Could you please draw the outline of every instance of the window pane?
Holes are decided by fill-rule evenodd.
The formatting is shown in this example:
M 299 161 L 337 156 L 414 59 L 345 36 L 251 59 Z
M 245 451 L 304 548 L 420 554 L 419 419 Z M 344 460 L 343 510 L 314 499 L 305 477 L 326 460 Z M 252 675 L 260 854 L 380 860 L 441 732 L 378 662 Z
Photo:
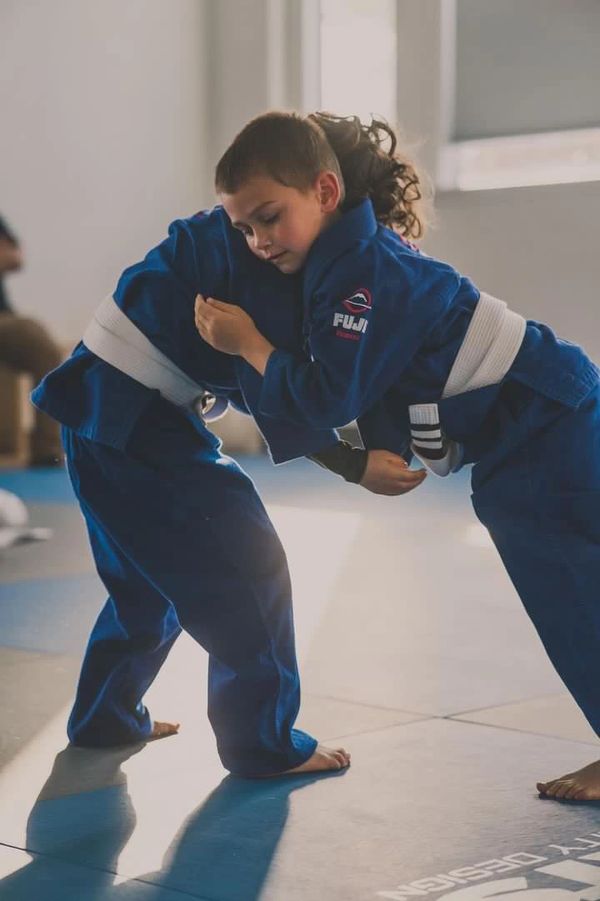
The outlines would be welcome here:
M 456 93 L 455 140 L 600 126 L 600 0 L 456 0 L 457 11 L 456 58 Z

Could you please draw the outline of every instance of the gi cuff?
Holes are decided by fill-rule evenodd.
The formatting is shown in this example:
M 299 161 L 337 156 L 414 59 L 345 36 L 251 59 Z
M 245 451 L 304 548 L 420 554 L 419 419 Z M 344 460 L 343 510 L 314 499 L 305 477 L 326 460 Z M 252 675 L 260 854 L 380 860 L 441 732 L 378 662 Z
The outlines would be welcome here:
M 344 440 L 339 441 L 322 451 L 308 455 L 309 459 L 321 466 L 341 476 L 347 481 L 355 484 L 359 484 L 364 474 L 368 458 L 368 451 L 362 448 L 354 447 Z

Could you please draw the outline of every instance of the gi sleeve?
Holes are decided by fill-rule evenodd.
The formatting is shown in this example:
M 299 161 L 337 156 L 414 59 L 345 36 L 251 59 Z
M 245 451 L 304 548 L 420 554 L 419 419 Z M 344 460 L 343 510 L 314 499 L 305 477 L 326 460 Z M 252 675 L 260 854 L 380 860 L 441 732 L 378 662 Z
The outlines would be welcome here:
M 357 419 L 357 425 L 363 445 L 367 450 L 376 449 L 386 449 L 403 457 L 409 464 L 413 456 L 410 446 L 411 437 L 410 424 L 408 417 L 408 402 L 403 403 L 401 399 L 394 397 L 392 404 L 389 397 L 384 397 Z
M 360 417 L 376 403 L 397 380 L 416 354 L 431 330 L 442 317 L 458 290 L 460 277 L 449 267 L 427 258 L 412 258 L 408 271 L 393 260 L 387 262 L 376 249 L 368 248 L 350 258 L 347 254 L 333 263 L 322 285 L 312 295 L 308 320 L 305 324 L 312 360 L 278 349 L 271 354 L 265 371 L 260 398 L 260 411 L 267 415 L 322 428 L 342 426 Z
M 231 392 L 228 398 L 229 404 L 237 411 L 247 415 L 252 416 L 251 412 L 248 408 L 241 390 L 238 389 Z
M 262 380 L 258 373 L 241 358 L 235 358 L 239 384 L 243 400 L 247 409 L 251 414 L 267 446 L 272 461 L 276 464 L 284 463 L 301 457 L 319 453 L 336 444 L 339 436 L 335 430 L 315 428 L 302 424 L 292 423 L 262 414 L 259 409 L 259 402 Z
M 118 282 L 114 295 L 115 301 L 157 348 L 180 367 L 189 377 L 213 390 L 231 385 L 235 377 L 231 358 L 215 350 L 202 340 L 194 325 L 194 302 L 196 294 L 223 296 L 226 292 L 229 268 L 226 247 L 219 218 L 210 213 L 171 222 L 167 238 L 147 254 L 143 260 L 125 270 Z

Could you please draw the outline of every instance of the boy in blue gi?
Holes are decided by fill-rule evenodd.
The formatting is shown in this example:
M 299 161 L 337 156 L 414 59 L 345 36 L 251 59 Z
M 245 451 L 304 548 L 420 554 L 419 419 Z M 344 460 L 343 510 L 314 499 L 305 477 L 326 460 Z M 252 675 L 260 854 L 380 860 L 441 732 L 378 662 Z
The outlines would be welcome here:
M 101 306 L 107 316 L 83 337 L 97 352 L 80 342 L 68 360 L 48 375 L 33 392 L 34 403 L 62 424 L 68 469 L 85 518 L 98 572 L 110 595 L 91 634 L 67 731 L 72 743 L 98 747 L 139 741 L 176 733 L 177 724 L 153 722 L 142 700 L 182 627 L 209 652 L 209 714 L 223 766 L 243 777 L 340 769 L 350 762 L 344 748 L 328 749 L 293 726 L 299 707 L 299 680 L 295 656 L 290 584 L 284 552 L 251 481 L 234 461 L 220 454 L 220 443 L 194 409 L 165 400 L 146 372 L 151 366 L 179 368 L 179 382 L 227 399 L 244 410 L 256 409 L 261 380 L 249 365 L 212 350 L 193 329 L 193 303 L 198 291 L 240 297 L 252 311 L 258 270 L 261 276 L 261 290 L 281 301 L 270 328 L 274 340 L 286 342 L 294 334 L 298 308 L 297 285 L 273 269 L 266 271 L 231 226 L 222 208 L 173 223 L 166 240 L 121 276 L 114 295 Z M 340 453 L 354 467 L 351 479 L 378 493 L 407 490 L 419 483 L 400 461 L 383 451 L 368 457 L 340 443 L 332 430 L 283 424 L 255 413 L 276 462 L 307 454 L 335 471 Z M 158 364 L 144 353 L 164 354 Z M 142 345 L 127 342 L 131 333 Z
M 523 319 L 446 264 L 422 254 L 406 239 L 421 236 L 419 177 L 410 163 L 396 156 L 396 139 L 389 126 L 319 113 L 303 118 L 294 114 L 270 113 L 253 120 L 237 137 L 217 166 L 216 185 L 232 224 L 242 232 L 254 254 L 288 275 L 304 272 L 304 332 L 310 357 L 273 345 L 240 307 L 198 297 L 195 320 L 202 336 L 220 350 L 243 357 L 263 378 L 259 401 L 260 413 L 317 428 L 331 428 L 357 419 L 368 448 L 372 440 L 400 454 L 418 456 L 427 468 L 442 476 L 471 461 L 474 510 L 488 530 L 553 663 L 595 731 L 600 735 L 600 406 L 599 370 L 578 347 L 557 338 L 546 325 Z M 537 787 L 546 798 L 600 800 L 600 766 L 598 762 Z

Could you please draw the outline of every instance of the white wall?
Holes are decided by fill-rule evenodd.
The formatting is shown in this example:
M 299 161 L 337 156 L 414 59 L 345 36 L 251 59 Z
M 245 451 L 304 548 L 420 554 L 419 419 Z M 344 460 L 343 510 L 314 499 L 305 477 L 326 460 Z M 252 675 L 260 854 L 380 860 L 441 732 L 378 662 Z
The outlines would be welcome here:
M 63 341 L 77 339 L 97 302 L 114 287 L 117 274 L 163 237 L 168 222 L 180 215 L 188 215 L 212 202 L 206 148 L 207 111 L 206 0 L 2 0 L 0 7 L 0 99 L 2 138 L 0 142 L 0 211 L 21 238 L 26 254 L 26 269 L 6 280 L 9 294 L 20 313 L 32 313 L 46 321 Z
M 213 0 L 208 6 L 208 36 L 207 51 L 210 75 L 208 110 L 210 125 L 210 162 L 212 168 L 239 130 L 253 117 L 271 108 L 295 109 L 309 111 L 320 107 L 320 19 L 319 0 Z
M 597 225 L 600 220 L 600 182 L 490 191 L 440 194 L 437 199 L 438 222 L 425 244 L 429 252 L 451 262 L 468 275 L 484 290 L 502 298 L 513 308 L 529 318 L 546 322 L 562 337 L 582 345 L 595 360 L 600 363 L 600 257 Z

